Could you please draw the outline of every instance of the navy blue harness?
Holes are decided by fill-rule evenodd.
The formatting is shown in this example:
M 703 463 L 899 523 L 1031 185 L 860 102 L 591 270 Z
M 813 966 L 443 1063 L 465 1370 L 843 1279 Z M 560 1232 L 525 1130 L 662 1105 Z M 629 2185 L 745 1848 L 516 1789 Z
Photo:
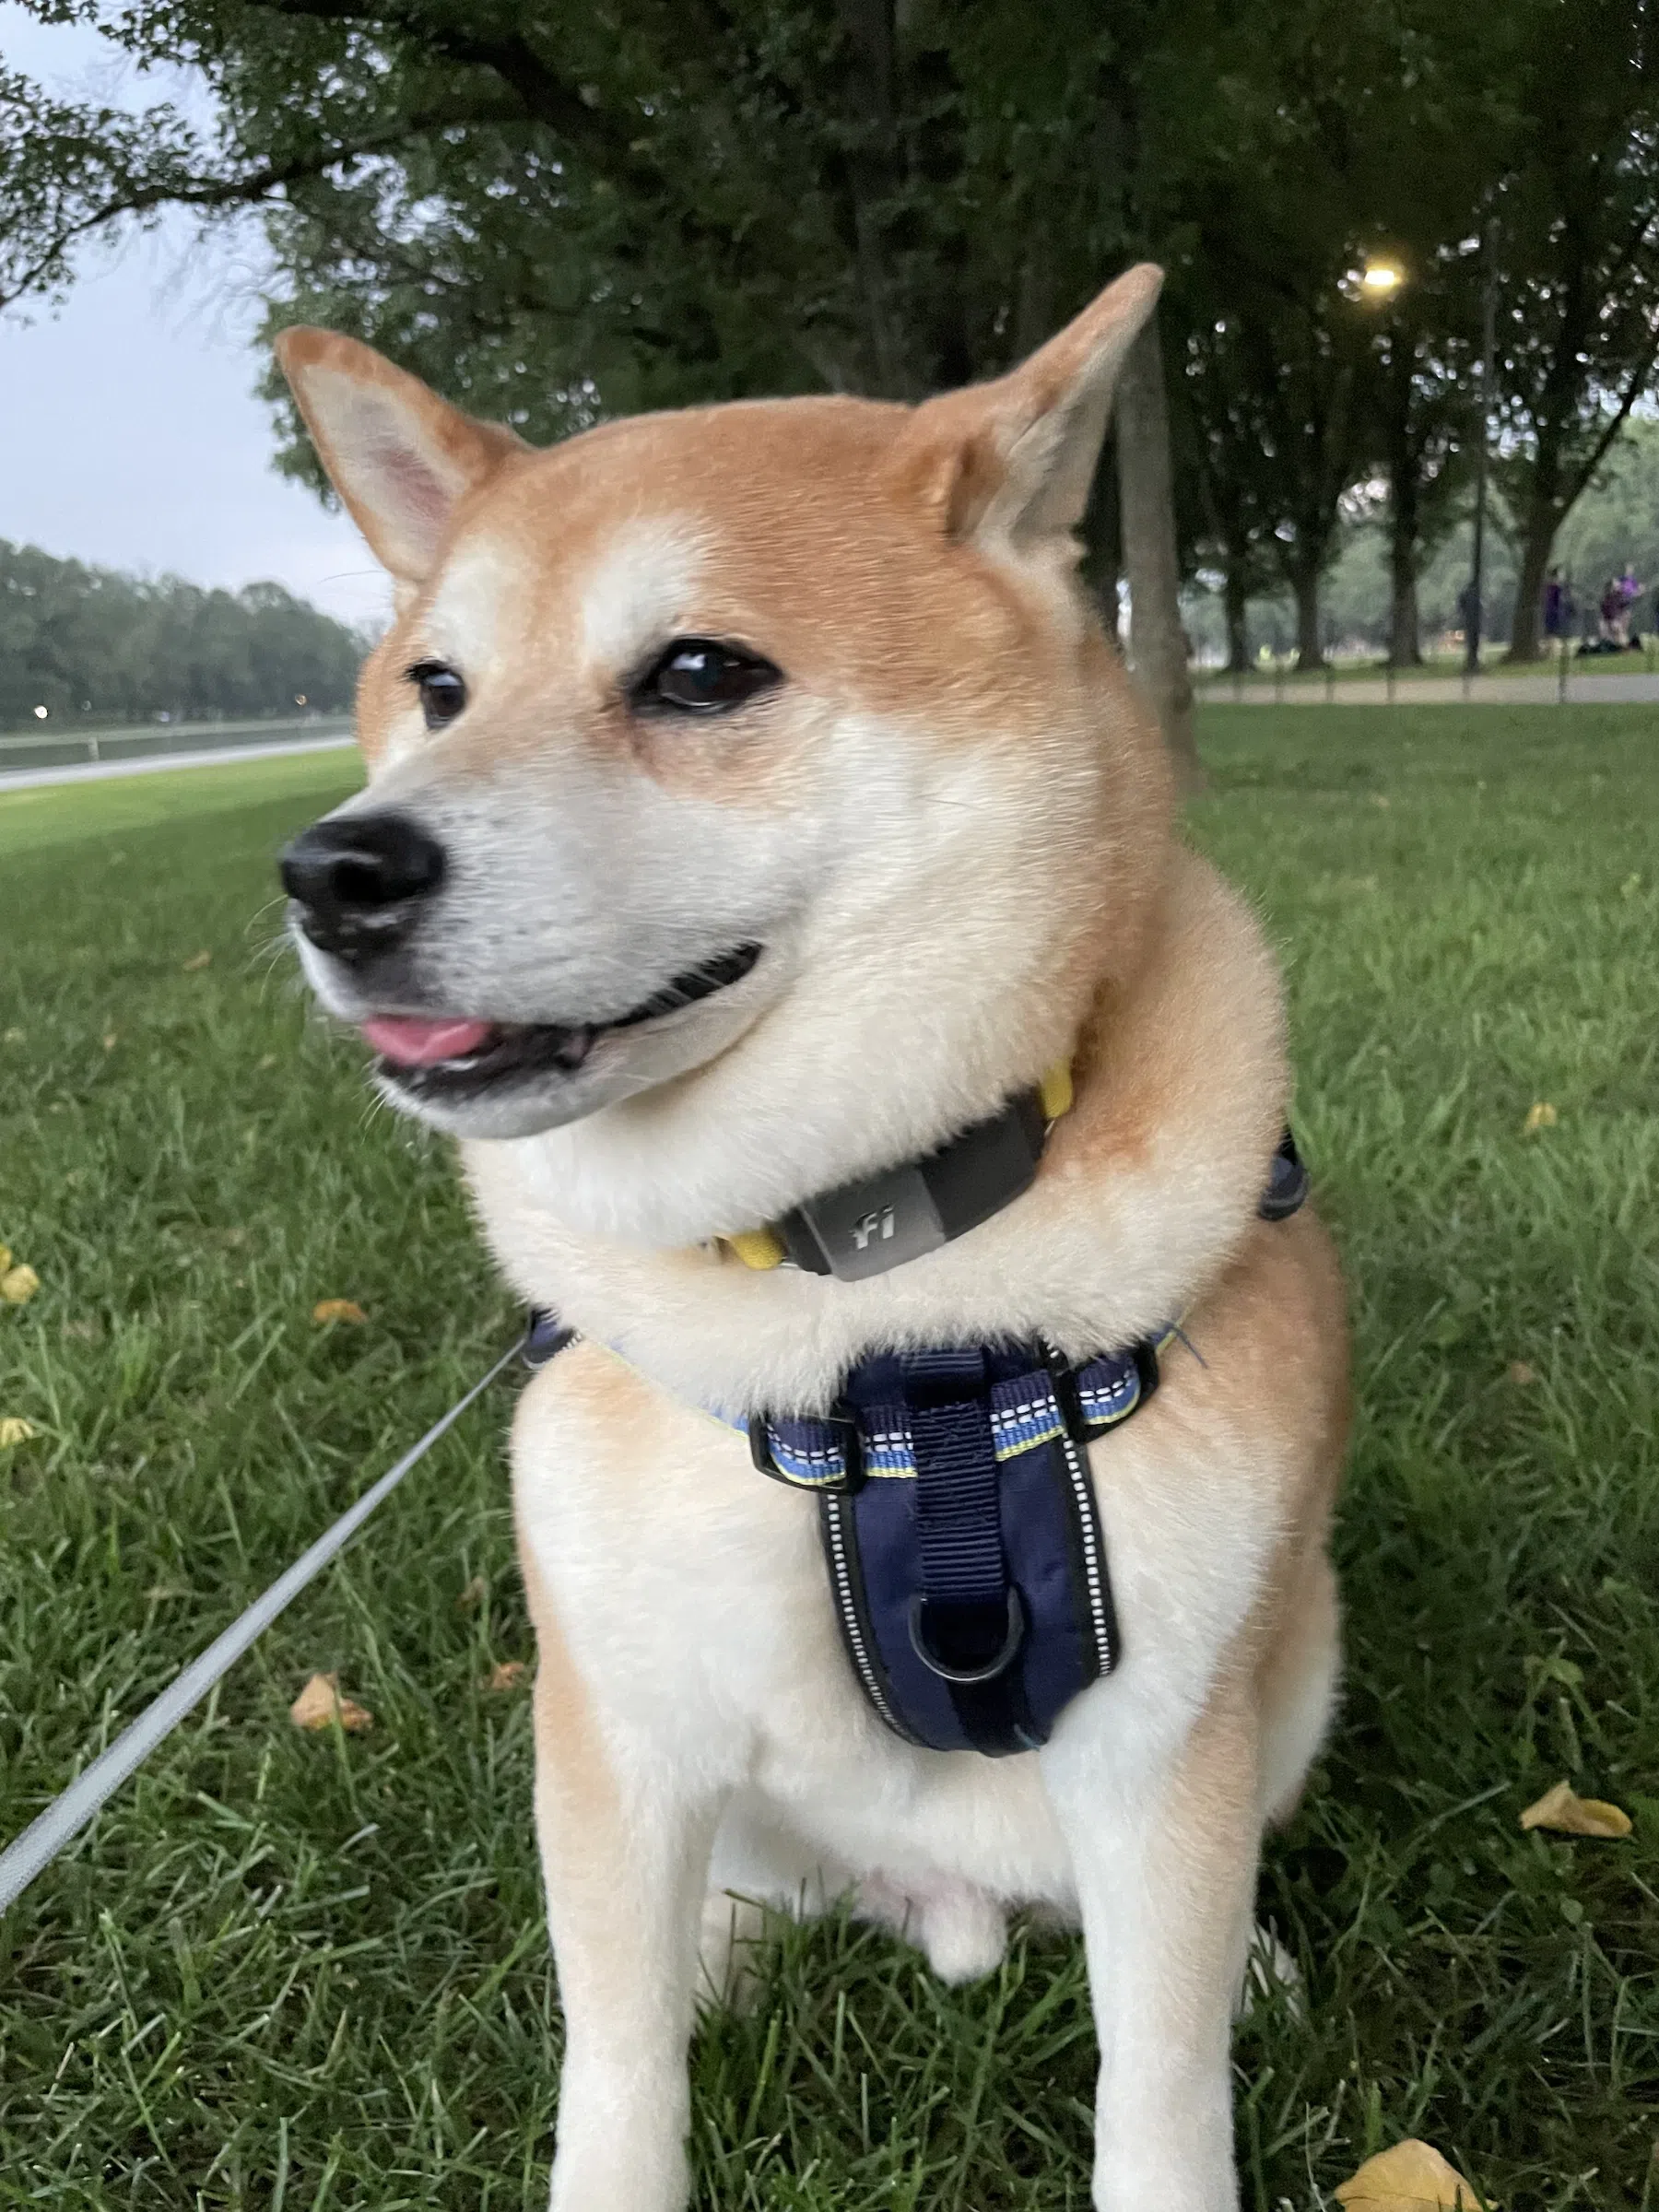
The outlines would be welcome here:
M 757 1419 L 749 1424 L 752 1457 L 764 1473 L 819 1494 L 822 1535 L 832 1597 L 848 1659 L 872 1706 L 893 1732 L 920 1746 L 1005 1755 L 1040 1747 L 1067 1702 L 1117 1663 L 1118 1643 L 1106 1554 L 1085 1446 L 1136 1411 L 1158 1386 L 1158 1347 L 1149 1342 L 1073 1367 L 1044 1346 L 977 1346 L 869 1356 L 851 1370 L 833 1411 L 823 1419 Z
M 896 1734 L 918 1747 L 1003 1756 L 1040 1747 L 1069 1701 L 1118 1664 L 1119 1645 L 1105 1545 L 1086 1447 L 1142 1408 L 1159 1385 L 1159 1354 L 1180 1333 L 1172 1324 L 1153 1338 L 1073 1365 L 1045 1343 L 991 1343 L 867 1355 L 850 1370 L 830 1411 L 812 1417 L 758 1416 L 746 1423 L 755 1466 L 772 1478 L 818 1494 L 830 1589 L 853 1676 L 878 1716 Z M 1258 1212 L 1277 1221 L 1298 1210 L 1307 1194 L 1307 1174 L 1287 1132 Z

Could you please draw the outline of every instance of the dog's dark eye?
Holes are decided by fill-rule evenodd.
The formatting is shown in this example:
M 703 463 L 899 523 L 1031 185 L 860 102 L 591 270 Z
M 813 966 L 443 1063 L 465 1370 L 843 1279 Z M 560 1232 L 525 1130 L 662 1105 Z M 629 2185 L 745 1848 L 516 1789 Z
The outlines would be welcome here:
M 428 729 L 436 729 L 454 720 L 466 705 L 466 690 L 463 678 L 452 668 L 437 662 L 421 662 L 406 670 L 406 678 L 417 686 Z
M 677 639 L 665 649 L 635 688 L 635 704 L 644 709 L 664 708 L 694 713 L 728 711 L 780 681 L 782 673 L 763 657 L 708 639 Z

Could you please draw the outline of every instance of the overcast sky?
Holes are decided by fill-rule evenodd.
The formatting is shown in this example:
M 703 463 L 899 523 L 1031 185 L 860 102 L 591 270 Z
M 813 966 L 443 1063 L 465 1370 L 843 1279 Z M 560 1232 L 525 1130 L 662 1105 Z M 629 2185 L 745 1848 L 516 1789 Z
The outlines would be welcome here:
M 64 309 L 0 316 L 0 536 L 104 565 L 229 586 L 269 577 L 347 620 L 378 618 L 389 604 L 382 575 L 352 525 L 271 469 L 274 433 L 268 407 L 254 395 L 263 363 L 251 341 L 262 268 L 260 238 L 251 223 L 236 243 L 202 252 L 190 223 L 174 219 L 155 235 L 128 234 L 116 251 L 95 248 Z M 43 28 L 8 0 L 0 0 L 0 56 L 59 91 L 91 92 L 147 106 L 174 89 L 111 64 L 107 43 L 82 28 Z

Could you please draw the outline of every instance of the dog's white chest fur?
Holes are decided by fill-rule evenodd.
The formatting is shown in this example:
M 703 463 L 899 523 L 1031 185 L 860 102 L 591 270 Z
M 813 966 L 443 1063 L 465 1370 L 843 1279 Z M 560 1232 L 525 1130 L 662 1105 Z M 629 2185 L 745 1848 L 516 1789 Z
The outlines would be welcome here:
M 731 1887 L 785 1903 L 799 1882 L 833 1890 L 877 1876 L 912 1899 L 955 1881 L 1009 1901 L 1074 1906 L 1072 1866 L 1036 1759 L 920 1752 L 885 1730 L 863 1699 L 838 1641 L 820 1550 L 816 1501 L 758 1475 L 741 1438 L 664 1395 L 598 1347 L 581 1346 L 529 1388 L 515 1433 L 515 1489 L 521 1530 L 583 1678 L 603 1685 L 607 1712 L 629 1733 L 641 1762 L 698 1769 L 700 1779 L 740 1796 L 721 1871 Z M 1053 1757 L 1083 1743 L 1105 1789 L 1134 1785 L 1185 1734 L 1243 1617 L 1279 1529 L 1263 1508 L 1261 1476 L 1241 1481 L 1241 1440 L 1218 1423 L 1196 1424 L 1176 1462 L 1164 1431 L 1180 1420 L 1178 1375 L 1164 1399 L 1091 1450 L 1124 1648 L 1121 1665 L 1061 1717 Z M 752 1846 L 764 1827 L 767 1864 Z

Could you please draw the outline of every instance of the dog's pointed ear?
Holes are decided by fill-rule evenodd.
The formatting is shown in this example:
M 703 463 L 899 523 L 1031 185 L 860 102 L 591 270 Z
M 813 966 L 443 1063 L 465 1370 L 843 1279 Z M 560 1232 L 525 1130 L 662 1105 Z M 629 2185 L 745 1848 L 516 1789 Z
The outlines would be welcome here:
M 1015 549 L 1071 534 L 1082 520 L 1117 383 L 1128 351 L 1154 309 L 1163 273 L 1151 264 L 1132 267 L 1018 369 L 992 382 L 950 393 L 920 406 L 905 429 L 900 466 L 906 488 L 935 509 L 950 537 L 997 540 Z
M 382 563 L 400 581 L 418 583 L 430 574 L 458 502 L 493 476 L 510 455 L 528 450 L 511 429 L 476 420 L 441 400 L 422 382 L 355 338 L 300 325 L 283 332 L 276 343 L 276 355 L 329 478 Z

